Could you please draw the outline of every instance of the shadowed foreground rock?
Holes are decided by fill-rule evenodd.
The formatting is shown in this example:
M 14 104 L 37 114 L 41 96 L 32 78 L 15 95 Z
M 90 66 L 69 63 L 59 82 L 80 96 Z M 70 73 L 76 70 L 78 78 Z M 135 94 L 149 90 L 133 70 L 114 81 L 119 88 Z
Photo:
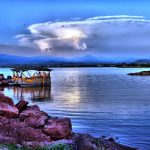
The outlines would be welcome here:
M 56 140 L 57 139 L 63 139 L 65 137 L 69 137 L 70 134 L 71 136 L 70 132 L 71 134 L 72 127 L 70 119 L 66 118 L 66 119 L 51 118 L 50 120 L 49 118 L 43 129 L 43 132 L 47 135 L 48 135 L 52 138 Z
M 76 134 L 72 134 L 74 135 L 72 136 L 74 140 L 76 143 L 76 145 L 79 150 L 104 150 L 102 149 L 107 150 L 137 150 L 134 148 L 129 147 L 116 143 L 115 141 L 111 141 L 108 139 L 99 138 L 95 138 L 88 134 L 80 134 L 74 133 Z
M 136 149 L 128 147 L 118 144 L 114 141 L 101 138 L 95 138 L 87 134 L 81 134 L 73 133 L 72 131 L 72 127 L 71 122 L 69 118 L 54 118 L 50 117 L 46 112 L 40 111 L 39 107 L 35 105 L 31 106 L 27 106 L 29 102 L 22 100 L 15 106 L 12 99 L 4 96 L 3 94 L 0 94 L 0 143 L 3 144 L 10 144 L 19 145 L 26 148 L 36 149 L 37 148 L 44 148 L 51 149 L 52 147 L 56 147 L 59 145 L 64 145 L 64 149 L 66 149 L 66 145 L 70 147 L 70 150 L 103 150 L 101 149 L 110 150 L 136 150 Z M 58 146 L 58 150 L 61 148 L 59 147 Z
M 26 108 L 28 104 L 28 102 L 22 99 L 23 100 L 21 100 L 15 105 L 19 111 L 19 113 L 23 111 L 25 108 L 26 110 Z

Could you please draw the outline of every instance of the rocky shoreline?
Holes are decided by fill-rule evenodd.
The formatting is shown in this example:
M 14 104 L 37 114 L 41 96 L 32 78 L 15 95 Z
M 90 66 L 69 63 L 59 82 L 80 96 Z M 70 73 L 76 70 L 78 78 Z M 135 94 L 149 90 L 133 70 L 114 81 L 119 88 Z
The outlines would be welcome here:
M 51 150 L 107 150 L 136 150 L 136 148 L 133 148 L 119 144 L 112 138 L 105 138 L 104 136 L 99 138 L 95 138 L 88 134 L 81 134 L 72 132 L 72 126 L 70 118 L 56 118 L 50 116 L 45 112 L 41 111 L 37 105 L 28 106 L 28 102 L 24 100 L 21 100 L 15 105 L 12 99 L 0 93 L 0 144 L 6 145 L 8 144 L 12 144 L 18 149 L 22 147 L 26 149 Z

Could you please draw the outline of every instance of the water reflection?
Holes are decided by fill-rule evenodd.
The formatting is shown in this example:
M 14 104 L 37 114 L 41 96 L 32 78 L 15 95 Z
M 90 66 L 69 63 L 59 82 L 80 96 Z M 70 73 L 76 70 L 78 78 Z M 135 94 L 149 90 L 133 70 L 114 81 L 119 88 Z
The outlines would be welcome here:
M 5 94 L 6 95 L 10 96 L 10 93 L 13 93 L 13 97 L 12 97 L 13 99 L 18 101 L 18 100 L 22 99 L 26 99 L 30 101 L 48 101 L 52 99 L 51 96 L 51 86 L 46 86 L 30 87 L 19 87 L 15 86 L 13 87 L 8 87 L 6 88 L 2 87 L 1 86 L 0 91 L 3 91 Z
M 33 88 L 24 89 L 26 88 L 20 89 L 19 87 L 16 89 L 12 88 L 8 88 L 2 89 L 6 95 L 11 97 L 16 103 L 21 97 L 21 96 L 30 101 L 30 104 L 37 104 L 43 110 L 47 112 L 50 116 L 65 117 L 69 117 L 72 119 L 73 129 L 74 132 L 86 132 L 98 137 L 101 135 L 107 135 L 115 137 L 119 137 L 119 142 L 128 145 L 145 149 L 143 150 L 149 149 L 150 145 L 150 137 L 149 139 L 150 131 L 150 89 L 150 77 L 145 77 L 127 76 L 128 73 L 149 70 L 149 68 L 82 68 L 55 68 L 51 75 L 52 84 L 51 88 L 47 87 L 43 89 L 40 87 Z M 7 69 L 2 71 L 5 75 L 10 74 L 10 71 Z
M 72 93 L 64 93 L 62 96 L 64 100 L 65 98 L 65 103 L 70 106 L 74 106 L 74 107 L 79 105 L 80 103 L 80 91 L 76 90 L 77 91 L 72 91 Z

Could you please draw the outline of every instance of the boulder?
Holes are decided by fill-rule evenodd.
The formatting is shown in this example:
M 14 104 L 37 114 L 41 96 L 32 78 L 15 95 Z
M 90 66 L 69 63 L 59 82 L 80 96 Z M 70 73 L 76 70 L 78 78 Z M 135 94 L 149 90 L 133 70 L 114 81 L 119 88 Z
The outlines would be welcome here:
M 17 108 L 5 103 L 2 103 L 1 101 L 0 106 L 0 116 L 4 116 L 9 118 L 18 117 L 19 112 Z
M 12 106 L 14 106 L 14 104 L 13 100 L 9 97 L 5 96 L 4 94 L 0 92 L 0 102 L 2 102 L 8 104 Z
M 29 106 L 28 106 L 26 110 L 29 110 L 40 111 L 40 108 L 36 105 L 31 105 Z
M 0 116 L 4 116 L 9 118 L 12 117 L 17 117 L 19 113 L 18 109 L 16 108 L 14 104 L 12 99 L 6 96 L 4 96 L 1 92 L 0 94 Z
M 20 116 L 20 119 L 28 124 L 28 126 L 35 128 L 37 128 L 45 125 L 46 120 L 48 119 L 48 115 L 44 112 L 40 111 L 39 107 L 37 106 L 29 106 L 31 107 L 27 107 L 27 109 L 21 112 L 19 118 Z
M 78 150 L 98 150 L 102 148 L 99 148 L 95 142 L 94 136 L 93 138 L 91 135 L 87 134 L 73 134 L 73 137 L 72 137 L 76 144 Z
M 37 116 L 28 117 L 24 119 L 24 123 L 25 121 L 28 125 L 29 126 L 34 128 L 38 128 L 44 126 L 45 123 L 48 118 L 46 115 L 35 115 Z
M 51 138 L 56 139 L 60 139 L 69 138 L 69 137 L 71 134 L 72 129 L 71 120 L 68 118 L 61 119 L 55 118 L 52 118 L 48 119 L 48 120 L 43 129 L 43 132 L 51 137 Z
M 28 104 L 28 102 L 22 99 L 23 100 L 21 100 L 15 105 L 16 107 L 19 111 L 19 113 L 23 111 L 25 108 L 26 110 L 26 108 Z
M 115 140 L 111 141 L 109 140 L 110 138 L 109 139 L 99 138 L 95 138 L 88 134 L 81 134 L 73 133 L 72 138 L 76 144 L 76 149 L 81 150 L 98 150 L 102 149 L 106 150 L 104 149 L 109 150 L 138 150 L 135 148 L 133 148 L 119 144 L 114 141 Z
M 37 146 L 37 147 L 43 144 L 44 146 L 44 143 L 49 143 L 50 145 L 51 139 L 51 138 L 45 134 L 43 133 L 41 129 L 35 129 L 31 127 L 28 126 L 28 124 L 20 120 L 19 118 L 13 119 L 8 118 L 4 117 L 0 117 L 0 143 L 7 144 L 20 144 L 26 147 L 30 144 L 31 145 Z M 41 144 L 39 145 L 38 143 L 39 143 Z M 37 144 L 35 144 L 36 142 Z
M 35 105 L 31 106 L 28 106 L 25 110 L 21 112 L 19 117 L 23 119 L 27 118 L 25 117 L 30 117 L 44 114 L 47 115 L 46 113 L 41 112 L 39 107 Z

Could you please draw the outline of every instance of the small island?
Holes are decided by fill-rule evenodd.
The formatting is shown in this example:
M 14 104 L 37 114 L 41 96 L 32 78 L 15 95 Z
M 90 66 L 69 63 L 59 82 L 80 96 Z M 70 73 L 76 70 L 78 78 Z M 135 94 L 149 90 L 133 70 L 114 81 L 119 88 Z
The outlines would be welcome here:
M 28 101 L 21 100 L 15 105 L 12 99 L 8 97 L 1 93 L 0 94 L 0 149 L 11 150 L 39 150 L 136 150 L 136 148 L 133 148 L 117 143 L 114 138 L 110 137 L 102 136 L 98 138 L 95 138 L 88 134 L 81 134 L 72 132 L 72 126 L 70 118 L 59 118 L 50 116 L 45 112 L 41 111 L 37 105 L 28 105 Z
M 127 75 L 136 76 L 150 76 L 150 71 L 142 71 L 140 72 L 130 73 Z

